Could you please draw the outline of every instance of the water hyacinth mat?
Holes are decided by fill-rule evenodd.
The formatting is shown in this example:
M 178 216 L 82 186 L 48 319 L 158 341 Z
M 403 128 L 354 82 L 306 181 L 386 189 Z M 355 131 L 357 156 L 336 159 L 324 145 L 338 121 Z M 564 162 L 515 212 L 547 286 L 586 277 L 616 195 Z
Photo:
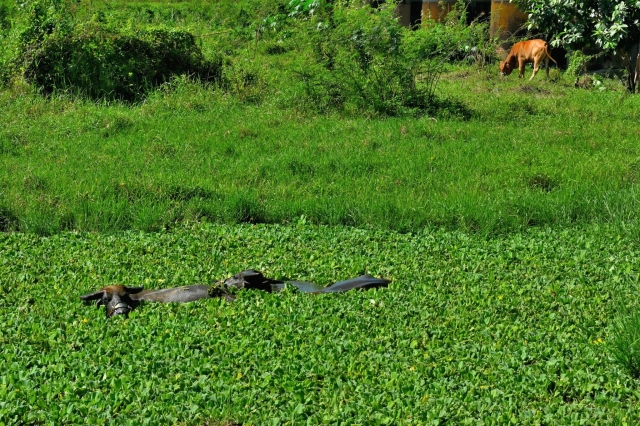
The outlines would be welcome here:
M 17 233 L 0 233 L 0 424 L 153 424 L 164 423 L 191 424 L 465 424 L 514 422 L 518 424 L 631 423 L 639 421 L 637 380 L 607 350 L 621 306 L 636 306 L 639 264 L 638 226 L 593 226 L 565 229 L 533 228 L 524 233 L 493 237 L 438 230 L 409 234 L 338 227 L 316 227 L 300 222 L 299 226 L 186 224 L 169 232 L 63 233 L 48 237 Z M 393 280 L 388 289 L 311 296 L 288 289 L 278 294 L 241 290 L 235 303 L 211 298 L 186 304 L 145 303 L 126 317 L 106 319 L 103 311 L 82 303 L 77 297 L 111 284 L 164 288 L 190 284 L 210 284 L 252 267 L 271 277 L 313 281 L 323 285 L 367 273 Z

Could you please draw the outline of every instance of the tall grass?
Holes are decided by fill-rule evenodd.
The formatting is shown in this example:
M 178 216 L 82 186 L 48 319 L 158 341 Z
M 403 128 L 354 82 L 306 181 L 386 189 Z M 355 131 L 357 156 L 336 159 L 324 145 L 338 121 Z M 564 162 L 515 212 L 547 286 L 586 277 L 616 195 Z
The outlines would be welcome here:
M 619 366 L 635 379 L 640 378 L 640 312 L 634 302 L 631 295 L 624 296 L 621 294 L 616 297 L 615 315 L 611 322 L 610 332 L 606 342 L 606 347 L 610 355 Z
M 107 230 L 128 229 L 159 229 L 184 220 L 203 220 L 226 223 L 251 222 L 280 223 L 294 221 L 302 215 L 314 223 L 339 224 L 411 231 L 434 226 L 498 233 L 530 226 L 634 220 L 639 206 L 638 129 L 628 124 L 638 111 L 638 97 L 623 97 L 618 93 L 579 91 L 541 79 L 524 86 L 514 80 L 501 80 L 487 72 L 464 69 L 448 74 L 442 86 L 448 96 L 462 100 L 472 118 L 452 112 L 432 117 L 373 120 L 333 115 L 316 115 L 278 106 L 282 99 L 295 93 L 296 87 L 258 105 L 237 103 L 236 99 L 181 80 L 137 106 L 101 105 L 64 98 L 45 99 L 5 92 L 0 96 L 0 119 L 5 124 L 0 132 L 0 186 L 3 228 L 48 233 L 63 229 Z
M 634 310 L 629 311 L 615 319 L 614 324 L 614 334 L 608 345 L 609 350 L 615 361 L 633 377 L 637 379 L 640 377 L 640 312 Z

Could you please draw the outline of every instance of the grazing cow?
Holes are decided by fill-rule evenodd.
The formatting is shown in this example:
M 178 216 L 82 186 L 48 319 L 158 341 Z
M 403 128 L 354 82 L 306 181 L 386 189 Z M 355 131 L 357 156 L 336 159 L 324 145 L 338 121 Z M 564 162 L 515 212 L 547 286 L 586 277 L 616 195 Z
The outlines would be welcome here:
M 524 77 L 525 68 L 525 64 L 533 62 L 534 65 L 533 72 L 529 80 L 530 81 L 534 78 L 539 69 L 540 63 L 545 60 L 547 78 L 549 75 L 549 58 L 557 65 L 557 63 L 550 55 L 548 50 L 549 46 L 546 41 L 539 39 L 525 41 L 519 42 L 513 45 L 505 61 L 500 62 L 500 71 L 502 76 L 510 75 L 517 64 L 519 71 L 519 78 Z
M 388 286 L 390 280 L 365 275 L 345 281 L 341 281 L 327 287 L 323 287 L 311 282 L 297 281 L 286 281 L 276 280 L 264 277 L 260 272 L 253 270 L 245 270 L 231 277 L 212 286 L 200 285 L 192 285 L 174 288 L 155 290 L 143 290 L 143 287 L 129 287 L 121 285 L 112 285 L 90 294 L 79 296 L 84 301 L 97 300 L 97 306 L 105 305 L 106 316 L 122 315 L 126 316 L 143 301 L 164 302 L 176 302 L 180 303 L 215 297 L 223 297 L 228 301 L 233 301 L 236 297 L 227 289 L 256 289 L 268 292 L 277 292 L 283 290 L 286 284 L 290 284 L 299 291 L 313 294 L 343 292 L 355 289 L 366 289 Z

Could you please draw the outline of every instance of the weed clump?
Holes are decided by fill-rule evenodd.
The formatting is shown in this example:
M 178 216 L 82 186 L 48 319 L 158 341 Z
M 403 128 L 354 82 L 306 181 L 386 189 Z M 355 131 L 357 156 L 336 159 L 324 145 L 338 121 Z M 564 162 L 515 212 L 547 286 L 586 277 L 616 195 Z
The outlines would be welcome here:
M 120 34 L 98 25 L 89 25 L 75 27 L 70 33 L 56 32 L 27 50 L 25 58 L 25 77 L 47 95 L 57 90 L 76 91 L 93 99 L 114 99 L 128 101 L 139 101 L 147 91 L 169 80 L 175 75 L 187 74 L 203 81 L 219 81 L 221 73 L 221 61 L 209 61 L 205 59 L 192 34 L 182 31 L 157 30 L 137 31 L 131 34 Z
M 332 4 L 328 2 L 307 20 L 306 36 L 310 46 L 304 70 L 297 71 L 304 84 L 307 103 L 322 112 L 335 111 L 371 116 L 395 116 L 436 111 L 441 106 L 435 93 L 446 63 L 459 61 L 484 63 L 488 32 L 486 24 L 475 23 L 467 27 L 465 9 L 456 9 L 445 25 L 434 23 L 426 24 L 420 28 L 410 29 L 400 25 L 393 4 L 384 4 L 377 7 L 363 7 L 359 5 Z
M 537 174 L 530 177 L 528 183 L 529 188 L 546 192 L 552 191 L 557 185 L 554 179 L 549 176 L 545 174 Z
M 618 316 L 613 323 L 614 327 L 614 335 L 607 347 L 610 353 L 616 362 L 634 378 L 640 378 L 640 311 L 628 309 L 624 309 L 623 313 Z

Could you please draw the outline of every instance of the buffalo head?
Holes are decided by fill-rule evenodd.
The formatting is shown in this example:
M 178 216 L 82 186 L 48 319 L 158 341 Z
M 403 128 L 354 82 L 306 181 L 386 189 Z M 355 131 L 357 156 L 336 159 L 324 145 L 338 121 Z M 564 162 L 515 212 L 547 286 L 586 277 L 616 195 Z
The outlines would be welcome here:
M 104 305 L 106 309 L 106 316 L 109 317 L 116 315 L 124 315 L 128 317 L 129 312 L 139 305 L 139 300 L 134 299 L 130 296 L 140 293 L 143 289 L 143 287 L 128 287 L 121 285 L 112 285 L 90 294 L 80 296 L 81 300 L 88 301 L 97 300 L 96 306 Z

